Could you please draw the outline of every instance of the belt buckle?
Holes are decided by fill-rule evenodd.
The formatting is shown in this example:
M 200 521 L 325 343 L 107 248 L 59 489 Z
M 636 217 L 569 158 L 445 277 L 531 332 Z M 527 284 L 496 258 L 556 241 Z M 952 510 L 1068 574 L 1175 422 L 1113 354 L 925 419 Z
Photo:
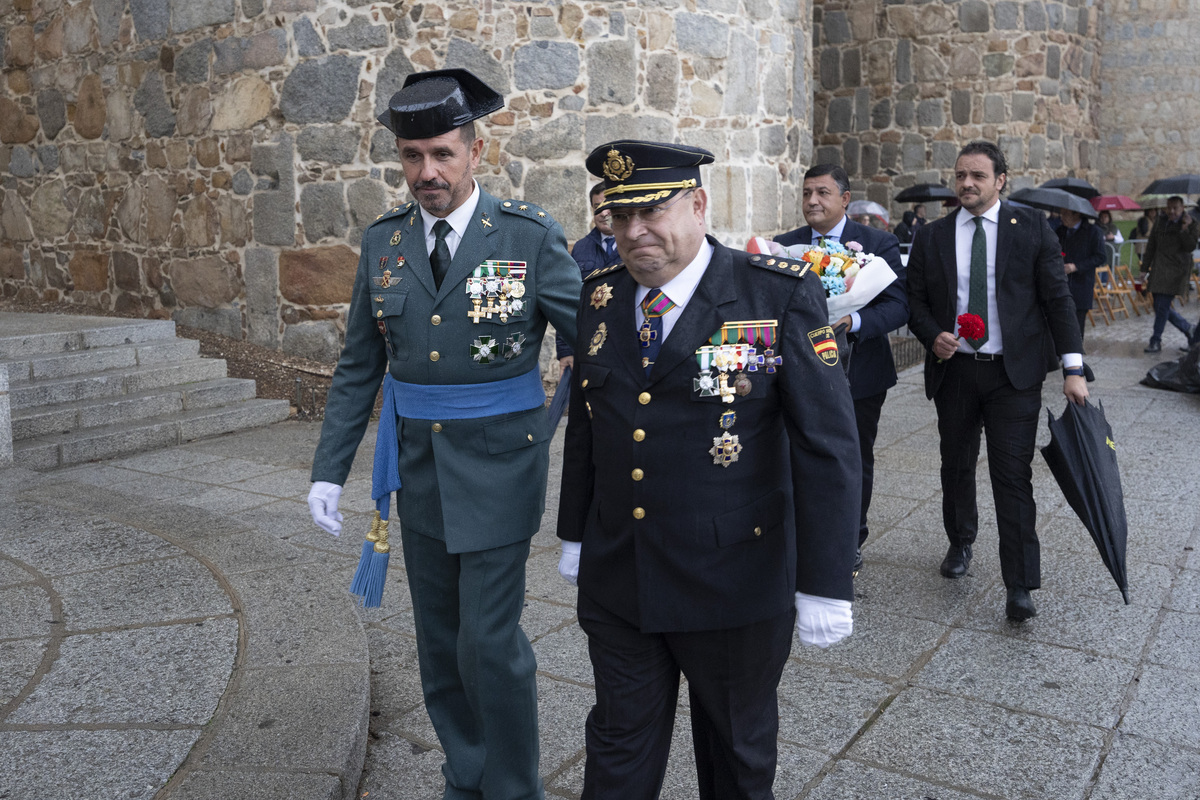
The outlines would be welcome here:
M 990 353 L 979 353 L 977 352 L 973 354 L 975 359 L 975 360 L 989 362 L 998 360 L 1000 358 L 1000 354 Z

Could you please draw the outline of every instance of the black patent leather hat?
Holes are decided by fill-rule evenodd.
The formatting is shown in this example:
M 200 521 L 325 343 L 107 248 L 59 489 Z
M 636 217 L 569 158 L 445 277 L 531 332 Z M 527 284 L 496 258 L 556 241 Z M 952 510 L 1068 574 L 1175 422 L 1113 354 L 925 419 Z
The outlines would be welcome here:
M 438 136 L 502 108 L 504 104 L 503 97 L 467 69 L 454 68 L 411 74 L 406 78 L 403 88 L 392 96 L 387 110 L 376 118 L 400 139 L 424 139 Z

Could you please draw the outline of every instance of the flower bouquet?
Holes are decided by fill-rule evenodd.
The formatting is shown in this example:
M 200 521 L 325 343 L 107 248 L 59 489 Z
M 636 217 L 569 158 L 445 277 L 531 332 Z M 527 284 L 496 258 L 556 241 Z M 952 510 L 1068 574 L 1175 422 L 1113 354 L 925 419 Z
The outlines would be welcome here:
M 864 253 L 861 244 L 851 241 L 846 243 L 826 242 L 823 246 L 809 245 L 794 245 L 786 247 L 760 237 L 753 237 L 746 248 L 748 252 L 779 256 L 807 262 L 820 278 L 826 294 L 829 324 L 833 325 L 841 318 L 864 307 L 898 277 L 885 260 L 872 254 Z

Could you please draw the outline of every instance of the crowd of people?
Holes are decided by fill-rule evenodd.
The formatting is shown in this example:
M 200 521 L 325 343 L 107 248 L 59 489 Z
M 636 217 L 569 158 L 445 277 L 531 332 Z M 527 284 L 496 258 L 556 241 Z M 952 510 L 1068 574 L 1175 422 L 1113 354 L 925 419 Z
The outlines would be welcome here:
M 426 708 L 445 753 L 445 798 L 541 798 L 534 654 L 519 624 L 529 548 L 545 507 L 550 435 L 537 359 L 548 323 L 559 333 L 558 356 L 572 371 L 557 524 L 562 578 L 577 586 L 577 610 L 593 669 L 596 699 L 587 719 L 583 798 L 655 798 L 663 783 L 682 675 L 686 679 L 701 798 L 769 798 L 775 771 L 779 680 L 795 634 L 804 646 L 829 647 L 853 633 L 853 583 L 867 538 L 876 431 L 888 391 L 898 380 L 887 334 L 906 324 L 926 348 L 925 389 L 937 408 L 946 550 L 939 572 L 952 581 L 968 573 L 979 527 L 975 475 L 982 435 L 987 444 L 1008 618 L 1017 624 L 1037 614 L 1031 594 L 1041 583 L 1031 470 L 1043 380 L 1062 365 L 1064 396 L 1079 405 L 1089 396 L 1081 358 L 1090 274 L 1110 230 L 1065 213 L 1056 233 L 1041 213 L 1005 201 L 1008 170 L 1002 152 L 990 142 L 965 143 L 954 166 L 958 210 L 927 223 L 922 205 L 906 213 L 895 235 L 848 219 L 849 178 L 839 165 L 815 165 L 805 173 L 801 190 L 802 225 L 775 238 L 779 246 L 864 249 L 888 263 L 896 279 L 860 309 L 830 320 L 824 288 L 809 259 L 732 249 L 708 233 L 703 167 L 716 160 L 706 149 L 630 139 L 605 143 L 586 156 L 594 227 L 570 252 L 560 224 L 532 201 L 494 198 L 472 178 L 484 146 L 473 121 L 503 107 L 503 98 L 466 69 L 412 73 L 379 118 L 395 137 L 411 201 L 385 212 L 364 234 L 346 332 L 314 461 L 309 505 L 317 525 L 340 533 L 339 496 L 383 381 L 386 400 L 375 460 L 380 516 L 364 551 L 387 551 L 386 522 L 394 489 Z M 1176 289 L 1171 264 L 1195 242 L 1196 222 L 1173 206 L 1154 227 L 1146 253 L 1154 293 Z M 912 243 L 905 267 L 900 242 Z

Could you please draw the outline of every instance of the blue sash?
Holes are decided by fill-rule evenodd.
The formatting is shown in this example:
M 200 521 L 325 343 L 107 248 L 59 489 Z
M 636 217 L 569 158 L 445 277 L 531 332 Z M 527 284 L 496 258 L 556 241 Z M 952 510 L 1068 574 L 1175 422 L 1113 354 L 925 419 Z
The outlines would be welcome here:
M 539 369 L 535 368 L 516 378 L 477 384 L 422 385 L 398 382 L 388 373 L 383 380 L 383 404 L 377 435 L 372 478 L 372 496 L 383 520 L 388 519 L 391 493 L 402 487 L 398 467 L 399 445 L 396 424 L 399 417 L 427 420 L 454 419 L 470 419 L 532 409 L 545 405 L 545 393 L 541 381 Z

